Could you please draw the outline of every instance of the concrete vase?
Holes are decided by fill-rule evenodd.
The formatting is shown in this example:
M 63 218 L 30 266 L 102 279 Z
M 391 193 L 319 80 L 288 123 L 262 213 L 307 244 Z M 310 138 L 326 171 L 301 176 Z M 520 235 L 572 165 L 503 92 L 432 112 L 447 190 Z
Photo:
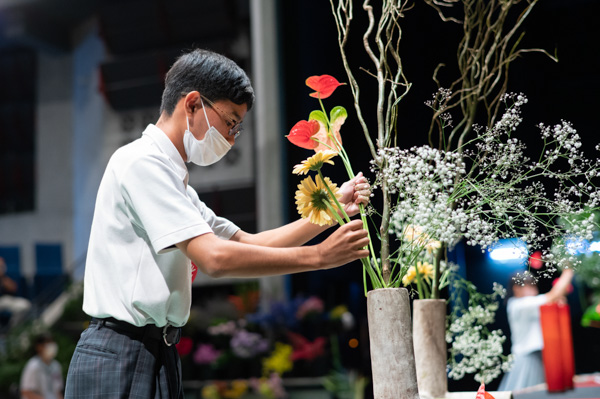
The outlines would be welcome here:
M 448 388 L 446 367 L 447 363 L 447 350 L 445 338 L 446 324 L 446 302 L 442 299 L 415 299 L 413 303 L 413 337 L 417 378 L 419 391 L 422 398 L 441 398 L 446 397 Z
M 369 330 L 374 399 L 419 399 L 413 347 L 412 329 L 408 291 L 404 288 L 386 288 L 369 291 L 367 295 L 367 311 Z

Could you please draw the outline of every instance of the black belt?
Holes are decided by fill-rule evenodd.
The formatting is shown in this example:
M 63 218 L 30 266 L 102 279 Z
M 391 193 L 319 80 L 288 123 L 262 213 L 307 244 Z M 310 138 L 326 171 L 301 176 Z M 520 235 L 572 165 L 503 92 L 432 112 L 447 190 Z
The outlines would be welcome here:
M 140 339 L 146 336 L 155 339 L 164 341 L 167 346 L 179 343 L 181 336 L 181 328 L 172 326 L 168 324 L 163 327 L 159 327 L 153 324 L 149 324 L 145 326 L 139 327 L 126 322 L 115 319 L 111 317 L 107 318 L 97 318 L 93 317 L 90 324 L 98 324 L 111 329 L 129 333 Z

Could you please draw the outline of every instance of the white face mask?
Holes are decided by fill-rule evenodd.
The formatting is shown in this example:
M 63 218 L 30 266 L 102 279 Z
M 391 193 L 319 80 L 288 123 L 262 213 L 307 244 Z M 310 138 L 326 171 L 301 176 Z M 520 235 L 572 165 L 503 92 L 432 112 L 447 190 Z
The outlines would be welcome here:
M 187 156 L 187 161 L 202 166 L 207 166 L 213 164 L 218 161 L 231 149 L 231 145 L 219 132 L 215 127 L 210 125 L 206 113 L 204 105 L 201 98 L 202 107 L 209 128 L 206 132 L 203 140 L 197 140 L 189 129 L 189 121 L 186 116 L 187 129 L 184 134 L 183 142 L 185 151 Z

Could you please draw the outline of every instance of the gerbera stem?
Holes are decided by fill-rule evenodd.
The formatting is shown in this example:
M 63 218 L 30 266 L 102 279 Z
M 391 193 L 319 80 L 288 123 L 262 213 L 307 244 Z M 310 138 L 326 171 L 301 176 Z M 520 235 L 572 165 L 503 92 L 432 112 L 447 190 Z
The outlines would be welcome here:
M 344 225 L 345 223 L 343 219 L 341 217 L 338 212 L 329 202 L 330 201 L 324 201 L 326 205 L 336 219 L 339 225 Z
M 322 174 L 321 170 L 319 169 L 318 173 L 319 177 L 323 183 L 323 184 L 326 188 L 331 198 L 335 203 L 339 210 L 345 218 L 346 222 L 350 222 L 350 219 L 335 195 L 325 180 L 324 176 Z M 339 215 L 338 211 L 331 211 L 336 215 L 340 216 Z M 331 207 L 331 206 L 328 202 L 328 206 Z M 340 223 L 340 225 L 344 224 L 345 223 Z

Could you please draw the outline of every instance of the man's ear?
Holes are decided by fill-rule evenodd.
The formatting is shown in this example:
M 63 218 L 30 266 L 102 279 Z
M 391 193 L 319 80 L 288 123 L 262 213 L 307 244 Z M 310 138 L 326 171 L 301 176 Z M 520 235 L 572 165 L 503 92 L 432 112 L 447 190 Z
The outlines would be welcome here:
M 200 98 L 200 94 L 196 91 L 191 91 L 193 92 L 188 93 L 184 100 L 184 106 L 189 108 L 192 113 L 195 112 L 196 108 L 198 104 L 198 98 Z

